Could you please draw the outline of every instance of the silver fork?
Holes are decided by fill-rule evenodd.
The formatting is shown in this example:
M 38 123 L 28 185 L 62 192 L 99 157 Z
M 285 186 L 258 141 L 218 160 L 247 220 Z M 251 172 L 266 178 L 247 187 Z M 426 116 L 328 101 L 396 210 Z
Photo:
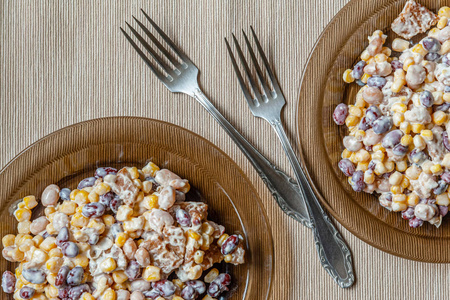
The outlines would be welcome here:
M 280 140 L 293 169 L 297 180 L 300 184 L 302 197 L 306 202 L 318 255 L 323 266 L 340 287 L 348 287 L 352 285 L 354 281 L 354 277 L 350 250 L 324 210 L 319 203 L 295 154 L 284 130 L 281 120 L 281 111 L 286 102 L 278 83 L 271 69 L 261 46 L 252 27 L 250 28 L 259 54 L 265 67 L 265 71 L 271 82 L 274 90 L 272 90 L 265 79 L 247 35 L 243 32 L 244 37 L 249 53 L 257 74 L 257 81 L 253 77 L 251 71 L 237 40 L 233 33 L 233 38 L 237 52 L 254 95 L 253 97 L 242 76 L 228 41 L 225 39 L 226 46 L 231 59 L 232 64 L 250 109 L 255 117 L 263 118 L 272 126 Z M 262 86 L 263 92 L 261 93 L 258 86 Z M 256 84 L 258 79 L 260 85 Z
M 203 93 L 199 87 L 198 82 L 198 76 L 199 70 L 192 62 L 155 23 L 143 10 L 141 10 L 146 18 L 151 24 L 156 31 L 175 53 L 182 62 L 180 63 L 156 38 L 143 23 L 142 23 L 133 16 L 134 19 L 153 44 L 174 67 L 174 68 L 165 62 L 145 39 L 142 35 L 137 32 L 132 26 L 126 23 L 132 33 L 143 47 L 163 70 L 167 75 L 159 71 L 153 64 L 151 60 L 125 30 L 120 28 L 127 39 L 153 72 L 171 92 L 184 93 L 196 99 L 215 119 L 220 124 L 250 161 L 271 192 L 278 204 L 284 212 L 307 227 L 310 227 L 309 218 L 304 201 L 301 198 L 301 194 L 297 183 L 289 177 L 283 172 L 279 170 L 250 144 L 222 115 L 212 104 Z

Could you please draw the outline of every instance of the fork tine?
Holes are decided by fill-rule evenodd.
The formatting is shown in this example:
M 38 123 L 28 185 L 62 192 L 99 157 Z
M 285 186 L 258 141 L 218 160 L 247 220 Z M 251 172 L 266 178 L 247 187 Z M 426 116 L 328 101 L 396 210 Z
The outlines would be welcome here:
M 181 52 L 181 51 L 174 43 L 164 32 L 145 12 L 142 8 L 141 10 L 142 12 L 151 24 L 155 29 L 178 56 L 185 62 L 193 64 L 191 60 L 185 55 Z
M 158 56 L 158 55 L 151 47 L 146 41 L 129 23 L 125 22 L 132 32 L 151 55 L 159 65 L 163 68 L 165 72 L 169 74 L 172 78 L 172 80 L 175 76 L 173 69 Z
M 152 63 L 149 59 L 139 47 L 133 40 L 125 31 L 121 26 L 120 29 L 130 43 L 133 47 L 138 53 L 145 62 L 150 68 L 155 75 L 162 81 L 165 83 L 168 81 L 168 78 L 162 74 L 154 67 Z
M 133 16 L 133 18 L 146 34 L 152 41 L 156 46 L 167 58 L 177 69 L 180 69 L 181 65 L 173 56 L 173 55 L 168 52 L 165 48 L 155 37 L 145 26 L 145 25 L 138 20 L 138 19 Z
M 262 59 L 265 66 L 267 72 L 271 80 L 273 86 L 277 92 L 277 93 L 281 93 L 281 89 L 280 88 L 277 80 L 274 74 L 271 69 L 267 59 L 265 55 L 261 45 L 256 35 L 252 26 L 250 26 L 252 34 L 254 39 L 259 53 Z
M 236 38 L 234 34 L 232 34 L 236 49 L 237 49 L 238 55 L 243 66 L 244 66 L 245 72 L 255 95 L 258 100 L 260 101 L 262 100 L 262 96 L 259 91 L 258 87 L 253 79 L 248 65 L 246 61 L 242 51 Z
M 242 30 L 247 47 L 254 65 L 260 82 L 263 87 L 263 88 L 268 99 L 270 95 L 271 96 L 270 88 L 265 80 L 262 72 L 252 47 L 248 38 L 244 31 L 245 30 Z
M 226 38 L 224 39 L 226 44 L 226 45 L 232 64 L 235 72 L 238 78 L 239 83 L 246 99 L 249 105 L 251 106 L 255 105 L 252 97 L 244 81 L 233 54 L 230 46 Z

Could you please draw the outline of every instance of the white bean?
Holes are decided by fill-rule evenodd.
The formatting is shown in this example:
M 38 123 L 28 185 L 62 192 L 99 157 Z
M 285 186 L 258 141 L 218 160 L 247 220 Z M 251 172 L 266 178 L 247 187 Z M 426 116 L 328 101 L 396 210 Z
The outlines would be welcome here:
M 49 224 L 49 222 L 44 215 L 34 220 L 33 221 L 30 226 L 30 230 L 33 235 L 36 235 L 45 230 L 47 225 Z
M 117 298 L 115 299 L 120 300 L 130 300 L 130 292 L 126 290 L 117 290 L 116 293 Z
M 383 100 L 383 94 L 380 89 L 379 89 L 375 87 L 365 87 L 362 93 L 363 98 L 367 103 L 371 104 L 376 105 L 380 104 Z
M 409 87 L 415 87 L 419 85 L 424 82 L 426 76 L 426 72 L 423 66 L 419 65 L 411 65 L 408 69 L 406 75 L 406 81 Z
M 143 292 L 149 290 L 151 287 L 151 283 L 146 281 L 142 279 L 138 279 L 133 281 L 130 283 L 130 290 L 134 292 L 136 291 Z M 134 294 L 133 292 L 132 296 Z
M 42 205 L 46 207 L 49 206 L 55 206 L 59 199 L 59 194 L 60 190 L 58 186 L 54 184 L 51 184 L 45 188 L 42 194 L 41 199 Z
M 169 185 L 169 182 L 176 179 L 181 179 L 179 176 L 169 170 L 165 169 L 163 169 L 161 170 L 156 172 L 155 179 L 156 182 L 163 186 L 165 186 Z
M 362 142 L 358 141 L 355 137 L 351 136 L 345 136 L 343 140 L 344 147 L 348 150 L 352 152 L 355 152 L 361 149 L 363 145 L 362 146 Z
M 175 202 L 175 191 L 173 187 L 171 186 L 167 186 L 163 189 L 162 189 L 158 198 L 158 204 L 160 208 L 166 210 L 173 206 L 173 205 Z

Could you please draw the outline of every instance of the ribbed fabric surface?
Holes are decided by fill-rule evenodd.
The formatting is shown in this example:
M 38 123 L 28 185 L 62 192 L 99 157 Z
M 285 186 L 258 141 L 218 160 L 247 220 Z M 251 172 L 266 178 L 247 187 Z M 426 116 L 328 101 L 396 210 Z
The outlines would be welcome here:
M 56 130 L 81 121 L 108 116 L 138 116 L 159 119 L 185 127 L 213 142 L 234 159 L 257 189 L 266 209 L 272 229 L 275 251 L 275 268 L 271 299 L 442 299 L 450 293 L 449 278 L 450 266 L 445 264 L 427 264 L 399 258 L 376 249 L 362 242 L 339 225 L 342 234 L 352 250 L 357 280 L 352 288 L 343 291 L 334 283 L 318 262 L 310 231 L 282 213 L 256 172 L 238 148 L 208 113 L 195 101 L 185 95 L 170 93 L 150 71 L 125 39 L 118 28 L 132 22 L 132 14 L 143 20 L 142 7 L 184 51 L 201 70 L 200 81 L 205 93 L 222 113 L 265 155 L 280 168 L 292 175 L 287 159 L 275 134 L 265 121 L 253 117 L 246 104 L 230 63 L 223 38 L 230 38 L 233 31 L 243 43 L 241 30 L 253 26 L 276 73 L 288 102 L 283 112 L 283 120 L 291 139 L 295 141 L 296 122 L 295 118 L 301 73 L 319 35 L 334 15 L 346 4 L 347 0 L 320 0 L 286 1 L 268 0 L 240 1 L 236 0 L 224 1 L 199 0 L 183 1 L 166 0 L 152 1 L 5 1 L 0 5 L 0 167 L 4 167 L 19 152 L 40 138 Z

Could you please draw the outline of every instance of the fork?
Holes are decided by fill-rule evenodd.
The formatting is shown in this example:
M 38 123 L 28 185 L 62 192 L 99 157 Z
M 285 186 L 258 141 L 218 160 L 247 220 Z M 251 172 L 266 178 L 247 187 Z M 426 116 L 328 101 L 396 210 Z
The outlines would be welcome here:
M 300 188 L 303 198 L 306 202 L 311 224 L 317 251 L 322 265 L 340 287 L 346 288 L 351 286 L 354 281 L 351 252 L 341 236 L 319 203 L 296 156 L 294 152 L 281 122 L 281 111 L 286 102 L 276 78 L 269 65 L 268 61 L 259 41 L 252 27 L 250 27 L 257 49 L 265 68 L 265 71 L 271 82 L 274 90 L 272 90 L 265 79 L 247 35 L 243 32 L 245 43 L 247 47 L 257 75 L 257 81 L 253 77 L 251 71 L 240 46 L 234 34 L 233 39 L 240 61 L 245 71 L 251 90 L 247 88 L 227 39 L 225 39 L 226 46 L 235 72 L 249 107 L 254 116 L 264 119 L 272 126 L 281 142 L 295 174 L 297 180 L 300 184 Z M 260 92 L 257 82 L 262 86 L 262 92 Z
M 199 70 L 192 62 L 173 42 L 141 8 L 141 10 L 145 17 L 160 36 L 169 46 L 182 62 L 180 63 L 156 38 L 145 25 L 133 16 L 134 19 L 145 34 L 162 54 L 164 58 L 170 62 L 174 67 L 172 67 L 163 60 L 141 34 L 136 31 L 130 24 L 126 23 L 132 33 L 161 68 L 167 75 L 164 74 L 154 66 L 150 59 L 126 31 L 122 28 L 120 28 L 126 38 L 153 72 L 171 92 L 180 93 L 184 93 L 196 99 L 215 119 L 220 124 L 250 161 L 270 191 L 280 207 L 285 213 L 304 225 L 310 228 L 309 218 L 304 201 L 301 198 L 300 190 L 297 183 L 282 171 L 278 169 L 249 143 L 223 116 L 213 105 L 203 93 L 198 84 L 198 78 Z

